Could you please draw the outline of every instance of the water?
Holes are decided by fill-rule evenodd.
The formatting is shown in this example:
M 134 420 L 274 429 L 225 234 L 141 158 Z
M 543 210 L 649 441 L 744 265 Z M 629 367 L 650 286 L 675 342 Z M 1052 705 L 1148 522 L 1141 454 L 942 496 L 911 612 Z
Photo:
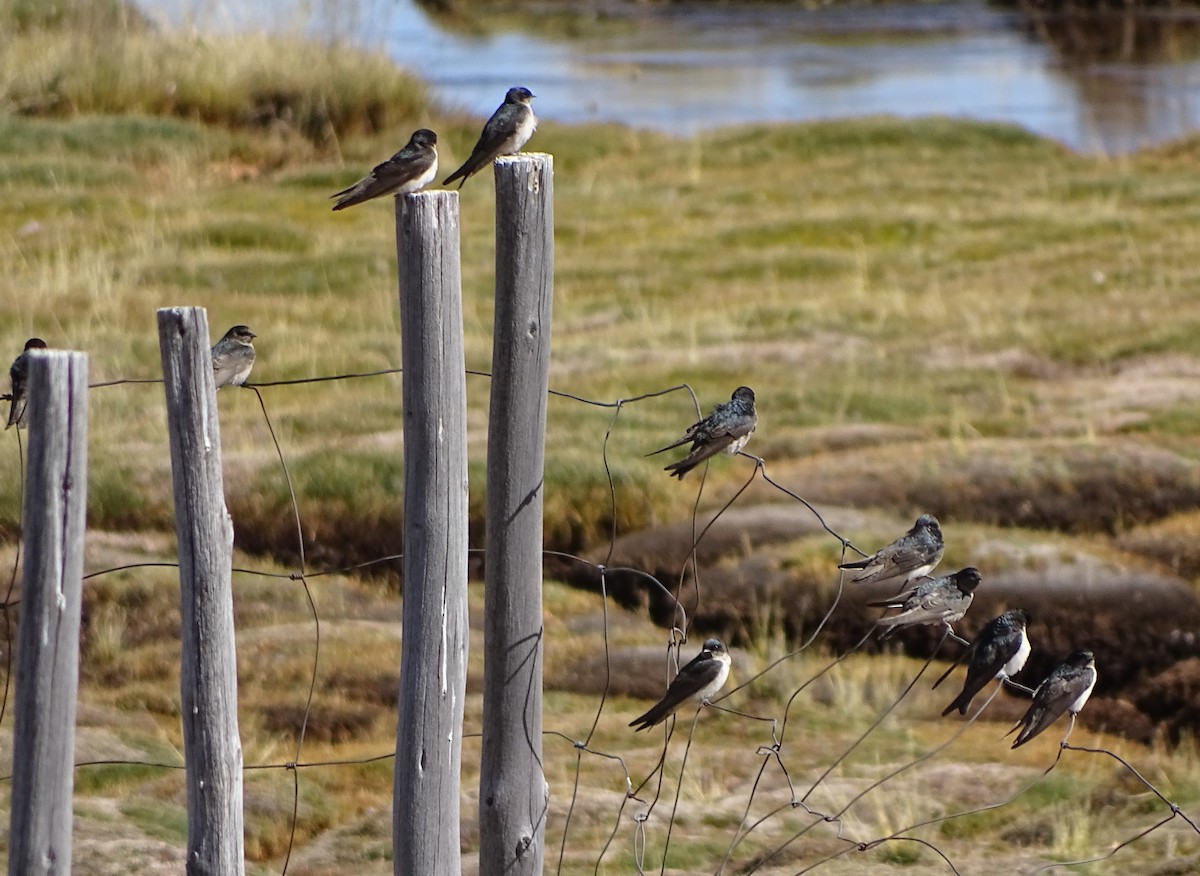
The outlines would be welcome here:
M 487 35 L 455 33 L 440 28 L 410 0 L 321 0 L 327 7 L 296 9 L 297 0 L 275 0 L 238 13 L 184 0 L 148 0 L 149 8 L 176 20 L 191 18 L 211 27 L 294 27 L 298 20 L 312 22 L 312 31 L 383 47 L 400 63 L 430 82 L 438 99 L 481 115 L 492 112 L 510 85 L 523 84 L 535 92 L 538 116 L 563 122 L 616 122 L 684 135 L 719 126 L 757 122 L 799 121 L 884 113 L 906 116 L 943 115 L 1012 122 L 1086 152 L 1121 153 L 1188 134 L 1200 125 L 1200 60 L 1106 60 L 1104 51 L 1080 60 L 1075 46 L 1028 36 L 1017 13 L 991 8 L 978 0 L 949 5 L 922 4 L 806 10 L 793 7 L 621 7 L 618 23 L 604 23 L 569 37 L 512 31 Z

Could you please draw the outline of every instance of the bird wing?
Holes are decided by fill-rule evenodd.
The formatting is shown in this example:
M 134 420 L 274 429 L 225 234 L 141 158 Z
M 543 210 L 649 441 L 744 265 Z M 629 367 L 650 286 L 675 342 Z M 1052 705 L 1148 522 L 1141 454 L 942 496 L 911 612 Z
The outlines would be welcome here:
M 214 385 L 216 389 L 229 385 L 245 372 L 253 365 L 254 355 L 252 348 L 237 346 L 231 349 L 222 349 L 214 348 L 212 355 L 214 378 Z
M 917 587 L 908 590 L 886 599 L 868 602 L 867 605 L 871 607 L 893 609 L 905 609 L 915 607 L 918 603 L 915 601 L 921 588 Z
M 957 709 L 964 715 L 972 699 L 982 691 L 987 684 L 1001 673 L 1005 665 L 1016 649 L 1009 636 L 990 637 L 990 639 L 977 649 L 968 667 L 963 687 L 960 693 L 946 708 L 942 714 L 944 716 Z
M 863 568 L 863 573 L 852 578 L 857 582 L 884 580 L 895 577 L 920 567 L 928 562 L 928 552 L 917 545 L 897 542 L 882 549 L 871 558 Z
M 733 411 L 719 411 L 709 418 L 709 426 L 708 430 L 712 439 L 729 437 L 729 442 L 745 437 L 753 433 L 756 426 L 756 417 Z
M 703 421 L 689 427 L 685 435 L 673 442 L 646 455 L 652 456 L 683 445 L 695 440 L 697 430 L 703 425 Z
M 886 628 L 956 620 L 962 616 L 971 600 L 972 594 L 964 595 L 952 586 L 933 588 L 923 593 L 919 592 L 907 601 L 902 612 L 891 617 L 882 618 L 877 622 Z
M 464 164 L 442 182 L 444 186 L 461 177 L 463 182 L 499 155 L 509 137 L 517 127 L 522 110 L 522 106 L 503 103 L 488 120 L 470 155 Z
M 672 681 L 662 699 L 654 706 L 642 715 L 632 721 L 629 726 L 636 726 L 638 730 L 649 728 L 660 723 L 677 710 L 679 706 L 718 678 L 722 669 L 722 663 L 709 652 L 703 651 L 685 665 Z
M 1017 747 L 1037 736 L 1053 723 L 1086 692 L 1094 681 L 1094 671 L 1070 672 L 1068 667 L 1059 667 L 1037 688 L 1032 705 L 1012 729 L 1023 726 L 1012 747 Z

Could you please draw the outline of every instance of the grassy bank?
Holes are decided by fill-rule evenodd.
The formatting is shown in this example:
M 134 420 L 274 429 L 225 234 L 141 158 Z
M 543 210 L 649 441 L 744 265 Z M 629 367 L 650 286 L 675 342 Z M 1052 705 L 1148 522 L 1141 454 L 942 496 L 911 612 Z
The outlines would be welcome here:
M 47 117 L 73 117 L 83 114 L 139 114 L 191 120 L 254 133 L 254 147 L 249 156 L 259 165 L 311 158 L 312 150 L 335 151 L 339 138 L 351 135 L 370 135 L 429 118 L 431 109 L 425 85 L 399 69 L 385 54 L 303 37 L 261 33 L 216 35 L 157 27 L 124 0 L 70 0 L 51 4 L 28 0 L 0 1 L 0 105 L 7 114 Z
M 750 449 L 768 458 L 779 476 L 823 458 L 841 474 L 812 484 L 820 501 L 878 501 L 900 514 L 913 505 L 993 522 L 1114 531 L 1195 503 L 1193 372 L 1200 320 L 1194 252 L 1197 150 L 1188 143 L 1118 161 L 1081 157 L 1009 127 L 935 119 L 913 122 L 884 119 L 730 130 L 683 141 L 616 128 L 542 126 L 535 145 L 556 154 L 557 272 L 552 383 L 559 390 L 608 401 L 688 381 L 708 408 L 741 382 L 755 386 L 762 423 Z M 395 367 L 398 363 L 392 218 L 386 202 L 333 216 L 326 197 L 397 146 L 417 119 L 383 135 L 343 142 L 344 162 L 299 153 L 282 164 L 255 131 L 136 114 L 33 119 L 10 115 L 0 135 L 0 176 L 9 208 L 0 219 L 0 254 L 9 266 L 2 347 L 16 352 L 28 334 L 91 352 L 95 380 L 158 374 L 153 310 L 163 305 L 204 304 L 214 331 L 244 321 L 260 334 L 256 380 L 269 381 Z M 312 525 L 348 533 L 388 513 L 401 475 L 396 377 L 263 390 Z M 168 526 L 161 397 L 152 385 L 98 390 L 93 413 L 94 522 L 100 526 Z M 547 494 L 554 545 L 576 549 L 606 532 L 611 515 L 600 447 L 613 412 L 555 397 L 551 404 Z M 642 456 L 694 420 L 690 399 L 680 394 L 625 408 L 613 434 L 609 456 L 623 528 L 685 515 L 691 495 Z M 249 392 L 222 394 L 231 498 L 239 531 L 269 549 L 287 497 L 257 403 Z M 489 369 L 492 193 L 486 179 L 469 184 L 462 196 L 467 367 Z M 1011 449 L 972 476 L 1006 477 L 1006 465 L 1030 494 L 1047 485 L 1065 498 L 1038 517 L 1009 494 L 958 501 L 958 479 L 987 460 L 971 456 L 976 442 L 1001 440 Z M 471 442 L 481 466 L 487 380 L 471 378 Z M 469 146 L 470 129 L 453 123 L 445 129 L 443 161 L 450 166 Z M 717 463 L 715 502 L 746 468 Z M 1084 486 L 1107 503 L 1105 514 L 1069 498 Z M 1169 500 L 1147 509 L 1137 492 L 1149 482 Z M 918 449 L 933 440 L 948 442 L 951 453 Z M 1057 448 L 1045 464 L 1038 448 Z M 1 512 L 11 527 L 16 505 Z

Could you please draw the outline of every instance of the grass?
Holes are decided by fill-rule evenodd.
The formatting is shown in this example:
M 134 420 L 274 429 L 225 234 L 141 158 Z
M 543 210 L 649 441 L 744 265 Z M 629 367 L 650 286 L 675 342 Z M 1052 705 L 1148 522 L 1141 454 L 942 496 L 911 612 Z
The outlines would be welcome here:
M 1082 157 L 1009 126 L 939 119 L 878 119 L 727 129 L 684 140 L 616 127 L 542 125 L 532 145 L 556 156 L 556 268 L 553 387 L 608 402 L 688 382 L 706 410 L 743 382 L 756 388 L 762 426 L 748 449 L 767 457 L 772 474 L 819 503 L 935 511 L 987 542 L 997 528 L 1031 524 L 1087 538 L 1120 533 L 1123 549 L 1194 575 L 1197 483 L 1193 376 L 1200 344 L 1196 221 L 1200 138 L 1117 160 Z M 15 355 L 28 335 L 89 352 L 93 381 L 159 374 L 154 308 L 185 303 L 207 306 L 214 335 L 241 321 L 258 331 L 257 381 L 395 368 L 399 347 L 391 206 L 381 201 L 332 216 L 326 196 L 393 151 L 420 124 L 437 128 L 445 167 L 463 158 L 479 126 L 428 103 L 423 88 L 380 58 L 282 38 L 197 38 L 149 29 L 122 7 L 65 5 L 60 19 L 10 0 L 0 18 L 0 189 L 9 208 L 0 215 L 0 347 Z M 683 788 L 669 865 L 686 872 L 709 870 L 733 842 L 771 734 L 767 723 L 706 711 L 681 779 L 682 735 L 675 734 L 660 802 L 641 845 L 621 763 L 545 738 L 553 801 L 547 844 L 555 858 L 580 763 L 579 787 L 562 873 L 629 872 L 635 848 L 656 868 L 676 783 Z M 403 479 L 399 379 L 395 376 L 261 390 L 297 492 L 309 568 L 324 568 L 396 552 Z M 690 516 L 696 479 L 673 483 L 645 453 L 682 433 L 697 411 L 681 392 L 612 409 L 551 397 L 545 490 L 548 546 L 602 556 L 609 536 Z M 88 581 L 79 759 L 179 761 L 178 607 L 172 570 L 131 570 Z M 1098 854 L 1164 813 L 1102 758 L 1073 756 L 1011 806 L 923 828 L 920 835 L 976 871 Z M 332 576 L 313 586 L 322 622 L 321 666 L 302 759 L 366 758 L 394 747 L 400 605 L 393 588 Z M 91 394 L 88 569 L 173 556 L 169 469 L 161 387 L 125 384 Z M 248 764 L 294 760 L 315 643 L 306 599 L 296 583 L 237 576 L 242 739 Z M 846 815 L 856 838 L 999 800 L 1032 782 L 1054 755 L 1054 732 L 1013 754 L 998 740 L 1000 725 L 978 724 L 937 757 L 867 796 Z M 920 664 L 892 656 L 850 659 L 795 698 L 781 770 L 764 772 L 751 818 L 789 801 L 788 778 L 806 788 L 897 695 Z M 391 763 L 302 769 L 298 854 L 289 873 L 388 872 Z M 226 489 L 244 565 L 293 564 L 298 549 L 288 490 L 253 393 L 220 393 Z M 110 765 L 77 771 L 78 817 L 89 862 L 123 861 L 118 839 L 131 837 L 178 868 L 184 783 L 176 772 Z M 605 673 L 592 659 L 605 645 L 597 596 L 547 584 L 548 726 L 575 741 L 591 733 Z M 818 791 L 832 805 L 948 738 L 958 727 L 936 718 L 943 702 L 922 685 Z M 494 196 L 484 174 L 461 193 L 467 367 L 489 369 Z M 290 828 L 293 774 L 269 769 L 246 779 L 250 871 L 278 872 Z M 619 756 L 638 782 L 661 754 L 661 736 L 632 735 L 625 724 L 646 702 L 621 687 L 611 691 L 588 747 Z M 783 592 L 753 593 L 741 627 L 751 646 L 736 674 L 743 679 L 789 649 Z M 1080 740 L 1121 746 L 1181 805 L 1200 805 L 1196 752 L 1144 749 L 1084 733 Z M 728 704 L 778 719 L 790 694 L 831 659 L 817 652 L 785 662 Z M 928 848 L 893 842 L 827 864 L 832 875 L 870 868 L 943 872 Z M 468 380 L 473 537 L 480 544 L 488 381 Z M 788 806 L 738 842 L 732 861 L 744 871 L 809 823 Z M 827 579 L 836 544 L 823 537 L 759 556 L 805 582 Z M 1092 870 L 1125 873 L 1130 862 L 1197 854 L 1196 838 L 1171 827 Z M 846 847 L 820 823 L 757 872 L 790 872 Z M 664 640 L 643 615 L 609 607 L 607 645 L 627 650 Z M 715 462 L 701 504 L 717 508 L 750 473 L 746 461 Z M 19 479 L 0 480 L 0 530 L 17 531 Z M 467 727 L 480 728 L 478 588 Z M 463 823 L 472 823 L 479 743 L 467 741 Z M 121 28 L 122 39 L 100 42 L 86 35 L 96 26 Z M 17 468 L 15 440 L 7 440 L 0 465 Z M 743 501 L 777 501 L 777 495 L 755 489 Z
M 547 836 L 548 859 L 555 868 L 569 799 L 576 795 L 562 873 L 590 873 L 616 828 L 599 872 L 627 873 L 633 854 L 643 854 L 648 868 L 658 867 L 677 786 L 682 789 L 671 838 L 670 866 L 683 872 L 711 872 L 733 844 L 733 873 L 764 860 L 763 873 L 787 873 L 846 847 L 819 821 L 768 860 L 770 853 L 813 821 L 788 805 L 788 781 L 774 761 L 759 775 L 772 730 L 766 722 L 711 710 L 701 713 L 684 769 L 683 750 L 692 715 L 682 715 L 671 744 L 660 802 L 645 825 L 646 843 L 636 840 L 633 815 L 646 809 L 654 784 L 626 802 L 625 768 L 637 784 L 651 771 L 662 751 L 662 733 L 634 734 L 625 725 L 646 703 L 624 692 L 631 679 L 617 673 L 605 705 L 579 679 L 594 677 L 605 642 L 615 655 L 665 640 L 644 616 L 610 606 L 602 620 L 599 597 L 548 581 L 545 602 L 547 667 L 568 667 L 546 693 L 546 725 L 545 754 L 552 806 Z M 1164 817 L 1166 810 L 1106 759 L 1070 753 L 1050 777 L 1037 778 L 1055 754 L 1058 727 L 1015 753 L 1000 738 L 1004 723 L 979 722 L 954 739 L 962 723 L 937 718 L 946 696 L 922 683 L 816 790 L 808 802 L 828 812 L 904 764 L 948 741 L 945 751 L 866 795 L 846 812 L 846 832 L 857 838 L 879 837 L 925 819 L 999 802 L 1027 787 L 1016 801 L 999 809 L 924 827 L 913 834 L 947 853 L 966 872 L 985 872 L 999 861 L 1051 861 L 1102 854 L 1112 841 Z M 241 734 L 247 765 L 370 758 L 393 750 L 400 650 L 399 599 L 372 582 L 333 575 L 312 585 L 321 624 L 321 664 L 304 747 L 295 748 L 317 639 L 300 584 L 239 574 L 235 577 Z M 84 659 L 77 758 L 179 763 L 178 635 L 165 633 L 178 600 L 172 570 L 144 569 L 101 577 L 85 589 L 86 644 L 95 625 L 123 610 L 122 648 Z M 175 869 L 185 833 L 182 772 L 142 766 L 81 767 L 76 774 L 76 869 L 82 873 L 105 873 L 133 853 Z M 385 762 L 301 768 L 299 820 L 290 871 L 387 873 L 392 764 Z M 799 795 L 896 699 L 922 663 L 915 659 L 858 655 L 844 661 L 793 700 L 778 752 Z M 278 872 L 290 836 L 293 775 L 282 769 L 248 771 L 245 784 L 248 873 Z M 1185 808 L 1200 804 L 1200 765 L 1192 745 L 1173 753 L 1139 747 L 1077 729 L 1074 742 L 1119 749 Z M 814 651 L 792 658 L 721 705 L 781 720 L 789 693 L 829 663 L 830 655 Z M 865 858 L 852 854 L 828 865 L 834 873 L 940 866 L 935 855 L 910 843 L 888 842 Z M 1126 873 L 1129 863 L 1197 853 L 1200 839 L 1173 828 L 1161 831 L 1094 872 Z M 481 728 L 482 591 L 471 587 L 472 636 L 466 722 L 468 735 Z M 478 848 L 473 823 L 479 752 L 477 736 L 464 742 L 464 852 Z M 738 656 L 733 681 L 744 682 L 788 648 L 779 640 Z M 89 549 L 89 566 L 114 547 L 98 537 Z M 148 534 L 142 548 L 163 551 L 167 539 Z M 252 557 L 237 556 L 237 566 L 263 565 Z M 661 674 L 661 651 L 645 667 Z M 0 741 L 10 750 L 8 721 L 0 729 Z M 585 738 L 592 755 L 567 741 Z
M 890 506 L 940 506 L 945 513 L 1068 529 L 1109 529 L 1157 518 L 1195 501 L 1193 453 L 1178 439 L 1194 395 L 1153 393 L 1148 365 L 1195 355 L 1200 315 L 1192 290 L 1194 159 L 1184 146 L 1115 161 L 1080 157 L 1010 127 L 935 119 L 880 119 L 719 131 L 687 141 L 613 128 L 542 128 L 535 145 L 556 153 L 558 237 L 553 386 L 607 401 L 688 381 L 706 409 L 743 381 L 756 387 L 763 426 L 751 447 L 786 471 L 790 460 L 861 471 L 862 447 L 813 454 L 810 435 L 848 433 L 867 424 L 904 429 L 908 442 L 878 440 L 874 492 Z M 105 115 L 58 120 L 11 117 L 0 140 L 0 173 L 10 205 L 1 245 L 16 295 L 0 303 L 10 349 L 34 332 L 90 352 L 96 379 L 156 374 L 153 308 L 171 303 L 205 304 L 214 332 L 243 321 L 261 335 L 255 378 L 269 381 L 398 365 L 390 214 L 382 203 L 332 216 L 324 197 L 352 175 L 304 147 L 282 167 L 251 131 L 175 119 Z M 301 485 L 306 517 L 334 533 L 352 532 L 390 507 L 399 475 L 397 378 L 263 391 Z M 169 528 L 161 402 L 153 386 L 107 388 L 95 398 L 94 524 Z M 553 398 L 546 496 L 552 545 L 574 551 L 605 536 L 613 521 L 600 449 L 613 412 Z M 1108 493 L 1103 505 L 1064 502 L 1024 521 L 1001 503 L 956 502 L 937 463 L 923 461 L 920 481 L 909 481 L 893 460 L 912 442 L 947 441 L 968 465 L 979 442 L 1007 440 L 1035 461 L 1052 445 L 1062 463 L 1032 465 L 1019 488 Z M 696 414 L 682 394 L 626 407 L 617 421 L 608 455 L 619 492 L 617 525 L 624 530 L 678 516 L 687 508 L 644 453 L 680 432 Z M 286 494 L 253 397 L 233 392 L 221 397 L 240 537 L 257 549 L 287 551 Z M 467 366 L 488 370 L 491 191 L 473 184 L 462 196 Z M 409 124 L 385 136 L 347 139 L 342 150 L 358 169 L 392 149 Z M 1147 478 L 1160 478 L 1161 504 L 1095 517 L 1099 508 L 1118 509 Z M 481 454 L 487 382 L 471 378 L 471 447 Z M 863 501 L 844 477 L 819 496 L 830 501 Z M 127 455 L 106 458 L 104 447 L 131 447 L 146 461 L 131 472 Z M 468 142 L 453 125 L 443 150 L 451 162 Z M 1164 442 L 1175 449 L 1149 463 L 1135 451 Z M 717 484 L 738 476 L 733 466 L 717 464 Z

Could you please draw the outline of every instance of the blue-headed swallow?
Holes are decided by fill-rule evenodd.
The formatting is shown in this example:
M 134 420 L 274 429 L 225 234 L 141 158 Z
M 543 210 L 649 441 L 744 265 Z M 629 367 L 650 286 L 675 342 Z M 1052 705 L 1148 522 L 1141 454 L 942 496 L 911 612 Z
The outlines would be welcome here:
M 628 725 L 640 731 L 655 726 L 663 721 L 689 700 L 704 704 L 725 684 L 730 671 L 731 659 L 725 645 L 718 639 L 710 638 L 704 644 L 700 653 L 682 668 L 670 684 L 666 693 L 658 703 Z
M 504 101 L 486 123 L 480 137 L 466 162 L 442 182 L 446 185 L 460 178 L 459 189 L 467 179 L 500 156 L 518 153 L 533 135 L 537 125 L 537 120 L 531 106 L 531 100 L 535 97 L 529 89 L 522 87 L 513 87 L 508 90 Z
M 900 586 L 904 586 L 916 579 L 926 576 L 938 565 L 944 553 L 944 542 L 939 523 L 933 515 L 923 514 L 916 521 L 914 525 L 907 533 L 869 557 L 861 560 L 840 564 L 839 569 L 859 571 L 851 580 L 858 582 L 881 583 L 900 579 Z
M 743 449 L 755 430 L 757 423 L 754 391 L 749 387 L 741 386 L 734 391 L 730 401 L 720 404 L 705 418 L 689 427 L 684 436 L 676 441 L 648 454 L 652 456 L 691 442 L 692 446 L 686 457 L 665 467 L 665 471 L 682 480 L 685 474 L 706 460 L 722 452 L 734 455 Z
M 338 199 L 332 209 L 338 211 L 387 194 L 405 194 L 419 191 L 436 177 L 438 168 L 437 135 L 429 129 L 419 129 L 413 133 L 407 144 L 389 159 L 374 167 L 365 177 L 350 187 L 330 196 Z

